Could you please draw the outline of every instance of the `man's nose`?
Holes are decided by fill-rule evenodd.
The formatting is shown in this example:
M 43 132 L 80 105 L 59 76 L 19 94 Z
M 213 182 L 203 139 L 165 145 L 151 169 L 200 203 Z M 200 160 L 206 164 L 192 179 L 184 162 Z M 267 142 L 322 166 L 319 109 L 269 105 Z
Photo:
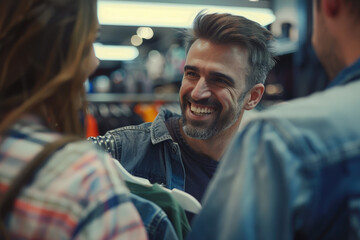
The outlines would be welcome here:
M 211 92 L 207 82 L 206 82 L 205 78 L 201 77 L 197 82 L 192 91 L 191 96 L 194 100 L 198 100 L 206 98 L 208 98 L 211 96 Z

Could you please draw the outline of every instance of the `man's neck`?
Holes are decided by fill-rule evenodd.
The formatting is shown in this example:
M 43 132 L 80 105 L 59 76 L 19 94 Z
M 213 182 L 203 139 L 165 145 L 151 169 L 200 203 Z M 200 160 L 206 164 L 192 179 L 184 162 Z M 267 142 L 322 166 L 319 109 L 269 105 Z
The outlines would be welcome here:
M 359 59 L 360 55 L 359 38 L 360 40 L 360 32 L 359 28 L 354 26 L 357 26 L 360 19 L 359 15 L 354 16 L 351 10 L 344 8 L 340 15 L 331 23 L 331 31 L 333 32 L 333 36 L 335 40 L 338 44 L 338 51 L 341 56 L 337 56 L 343 61 L 344 65 L 343 67 L 347 67 L 353 64 L 357 60 Z

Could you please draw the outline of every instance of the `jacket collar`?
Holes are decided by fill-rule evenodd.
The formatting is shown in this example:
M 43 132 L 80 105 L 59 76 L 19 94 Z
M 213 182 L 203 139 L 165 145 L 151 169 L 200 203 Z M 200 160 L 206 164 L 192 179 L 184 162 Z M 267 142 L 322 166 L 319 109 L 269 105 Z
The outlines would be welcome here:
M 164 108 L 161 108 L 158 114 L 155 119 L 151 125 L 150 129 L 151 141 L 154 145 L 160 142 L 168 140 L 172 140 L 172 138 L 166 126 L 166 120 L 167 120 L 172 117 L 180 117 L 181 116 L 168 110 Z

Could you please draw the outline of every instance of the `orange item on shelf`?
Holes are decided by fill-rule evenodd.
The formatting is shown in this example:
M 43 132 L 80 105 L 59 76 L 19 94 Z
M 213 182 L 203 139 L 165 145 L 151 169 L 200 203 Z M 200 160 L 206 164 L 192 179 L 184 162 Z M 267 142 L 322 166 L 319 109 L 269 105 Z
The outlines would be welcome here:
M 156 105 L 154 104 L 137 104 L 134 108 L 135 113 L 136 113 L 142 118 L 144 122 L 153 122 L 158 113 L 158 109 Z
M 98 125 L 97 121 L 94 116 L 90 114 L 86 114 L 85 124 L 86 128 L 86 137 L 94 137 L 99 136 L 99 132 Z

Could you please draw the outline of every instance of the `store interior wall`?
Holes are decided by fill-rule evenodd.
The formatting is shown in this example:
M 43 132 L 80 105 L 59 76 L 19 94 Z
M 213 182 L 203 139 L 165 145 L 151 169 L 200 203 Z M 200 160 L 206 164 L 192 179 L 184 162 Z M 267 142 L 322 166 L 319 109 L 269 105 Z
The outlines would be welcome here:
M 152 121 L 160 107 L 166 104 L 175 111 L 180 111 L 176 107 L 178 99 L 177 93 L 182 81 L 182 70 L 185 58 L 185 52 L 182 39 L 182 29 L 153 28 L 155 37 L 144 42 L 139 48 L 139 57 L 130 62 L 107 61 L 101 63 L 99 68 L 89 79 L 87 88 L 89 95 L 91 111 L 99 121 L 101 135 L 108 130 L 126 125 L 137 124 L 146 121 Z M 275 40 L 274 48 L 277 56 L 277 63 L 266 81 L 266 91 L 262 100 L 256 110 L 261 110 L 277 103 L 308 95 L 314 92 L 324 89 L 328 83 L 328 79 L 311 46 L 312 12 L 312 0 L 272 0 L 271 5 L 277 20 L 267 27 L 274 34 Z M 127 27 L 101 26 L 101 33 L 99 41 L 105 44 L 130 44 L 125 36 L 130 35 L 136 31 L 134 27 Z M 155 94 L 164 93 L 171 96 L 163 101 L 157 99 Z M 117 96 L 110 101 L 106 99 L 104 94 Z M 99 97 L 94 97 L 97 93 Z

